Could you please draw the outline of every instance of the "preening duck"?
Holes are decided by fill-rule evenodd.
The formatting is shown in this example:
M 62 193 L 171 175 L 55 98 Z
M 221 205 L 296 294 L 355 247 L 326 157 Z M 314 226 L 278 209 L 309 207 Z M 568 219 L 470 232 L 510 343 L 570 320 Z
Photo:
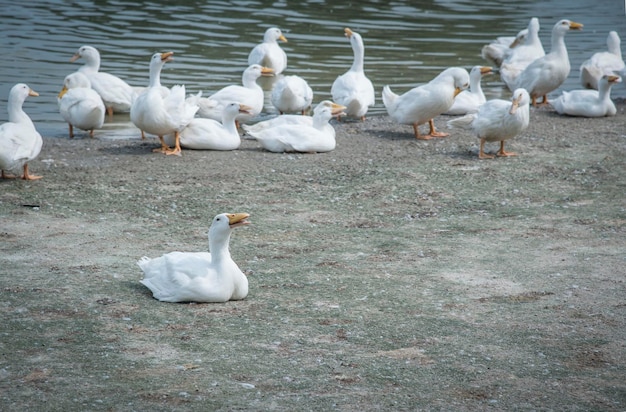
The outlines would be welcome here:
M 452 107 L 445 112 L 445 114 L 452 115 L 464 115 L 478 110 L 479 106 L 483 104 L 486 100 L 484 93 L 481 86 L 481 82 L 482 76 L 493 73 L 492 68 L 484 66 L 474 66 L 470 72 L 470 84 L 469 89 L 464 90 L 455 97 Z
M 284 124 L 264 129 L 257 132 L 248 132 L 267 150 L 273 152 L 302 152 L 307 153 L 326 152 L 334 150 L 336 143 L 334 129 L 332 133 L 328 131 L 329 121 L 333 116 L 339 116 L 343 114 L 344 106 L 338 105 L 334 105 L 330 107 L 323 106 L 315 110 L 311 126 L 300 124 Z
M 158 136 L 161 142 L 161 148 L 154 150 L 169 155 L 174 154 L 179 155 L 181 151 L 179 140 L 179 133 L 192 121 L 199 106 L 187 102 L 185 96 L 185 85 L 172 86 L 169 93 L 164 93 L 160 84 L 160 72 L 165 63 L 171 61 L 173 52 L 154 53 L 150 62 L 150 83 L 147 89 L 138 96 L 131 107 L 130 114 L 131 121 L 141 130 Z M 175 144 L 173 149 L 164 143 L 163 136 L 171 133 L 175 133 Z
M 331 89 L 331 93 L 333 101 L 346 107 L 345 113 L 349 116 L 356 117 L 365 120 L 365 116 L 370 106 L 375 105 L 375 91 L 372 83 L 365 74 L 364 69 L 364 56 L 365 50 L 363 41 L 361 35 L 346 27 L 344 30 L 345 35 L 349 40 L 353 50 L 354 58 L 351 68 L 345 73 L 337 78 L 333 83 Z
M 543 99 L 540 105 L 544 105 L 548 103 L 547 94 L 556 89 L 563 83 L 568 76 L 570 71 L 570 65 L 569 58 L 564 38 L 567 32 L 571 30 L 581 30 L 584 25 L 564 19 L 555 24 L 552 31 L 551 44 L 551 51 L 544 56 L 537 59 L 527 66 L 519 75 L 516 81 L 517 87 L 526 89 L 530 95 L 533 106 L 537 106 L 537 98 L 542 96 Z
M 4 123 L 0 126 L 0 177 L 5 178 L 13 178 L 17 177 L 4 172 L 17 172 L 23 168 L 22 180 L 34 180 L 39 179 L 43 176 L 29 175 L 28 162 L 36 158 L 39 154 L 41 150 L 43 142 L 41 135 L 38 133 L 30 117 L 24 112 L 22 107 L 24 102 L 28 96 L 37 96 L 39 95 L 26 84 L 20 83 L 13 86 L 9 94 L 8 105 L 8 122 Z
M 497 153 L 497 156 L 515 156 L 516 154 L 512 152 L 506 152 L 504 149 L 504 142 L 516 136 L 528 127 L 529 123 L 529 104 L 530 100 L 528 92 L 521 88 L 514 91 L 511 101 L 496 99 L 489 100 L 480 107 L 477 113 L 472 113 L 462 117 L 450 120 L 447 123 L 449 127 L 456 127 L 471 130 L 475 133 L 480 140 L 479 158 L 493 158 L 493 155 L 484 154 L 484 146 L 485 142 L 489 142 L 500 141 L 500 149 Z
M 263 108 L 264 100 L 264 96 L 263 89 L 257 83 L 257 79 L 262 76 L 273 76 L 274 70 L 257 64 L 253 64 L 244 70 L 242 77 L 242 86 L 238 85 L 230 85 L 221 89 L 207 98 L 196 96 L 189 97 L 188 102 L 199 105 L 198 116 L 200 117 L 209 118 L 220 121 L 222 118 L 222 113 L 225 106 L 233 102 L 239 103 L 249 107 L 247 114 L 241 113 L 236 117 L 236 121 L 241 122 L 247 122 L 260 114 Z
M 236 116 L 240 114 L 247 114 L 249 109 L 247 106 L 236 103 L 230 103 L 224 109 L 221 122 L 211 119 L 196 117 L 180 132 L 180 145 L 184 148 L 200 150 L 212 150 L 227 151 L 239 148 L 241 140 L 235 121 Z M 174 135 L 171 134 L 164 137 L 166 144 L 171 145 L 175 144 Z
M 557 113 L 573 116 L 586 117 L 595 117 L 614 116 L 617 112 L 616 107 L 610 96 L 610 90 L 613 85 L 621 82 L 621 78 L 614 75 L 604 75 L 600 78 L 599 85 L 599 90 L 577 90 L 565 92 L 551 103 Z
M 280 114 L 287 113 L 299 112 L 304 115 L 306 110 L 310 108 L 313 97 L 313 91 L 306 81 L 302 77 L 295 75 L 282 77 L 275 83 L 270 96 L 270 101 L 279 112 Z
M 384 87 L 382 94 L 384 104 L 390 117 L 400 124 L 412 124 L 416 139 L 428 140 L 434 137 L 447 137 L 448 133 L 436 132 L 433 118 L 449 110 L 458 94 L 469 86 L 469 74 L 464 68 L 453 67 L 445 70 L 428 83 L 414 88 L 401 95 L 394 94 L 388 85 Z M 430 126 L 429 135 L 420 135 L 418 126 L 427 122 Z
M 280 74 L 287 68 L 287 57 L 285 51 L 278 45 L 278 40 L 285 42 L 287 42 L 287 40 L 280 29 L 275 27 L 267 29 L 264 34 L 263 42 L 254 47 L 249 54 L 248 59 L 248 66 L 256 64 L 264 67 L 271 68 L 275 74 Z
M 64 85 L 58 96 L 58 102 L 60 114 L 69 125 L 69 137 L 74 138 L 73 127 L 89 131 L 89 137 L 94 137 L 94 129 L 99 129 L 103 126 L 106 108 L 99 94 L 91 88 L 91 84 L 88 78 L 79 71 L 66 76 L 64 80 Z
M 622 58 L 621 46 L 621 41 L 619 36 L 616 31 L 611 31 L 607 37 L 607 45 L 608 51 L 594 53 L 590 58 L 582 63 L 580 67 L 580 81 L 583 87 L 598 90 L 599 79 L 604 75 L 613 75 L 624 70 L 626 66 Z
M 155 259 L 144 257 L 137 262 L 144 273 L 144 279 L 140 281 L 152 291 L 154 298 L 166 302 L 221 302 L 244 299 L 248 293 L 248 279 L 232 259 L 229 249 L 229 242 L 231 233 L 234 228 L 248 224 L 249 213 L 225 213 L 215 216 L 208 232 L 209 244 L 209 252 L 172 252 Z
M 91 86 L 101 97 L 110 116 L 115 112 L 128 112 L 133 102 L 137 95 L 135 91 L 130 85 L 120 78 L 111 74 L 99 71 L 101 59 L 98 50 L 94 47 L 85 45 L 80 47 L 70 60 L 73 62 L 80 58 L 84 59 L 85 63 L 79 70 L 90 80 Z

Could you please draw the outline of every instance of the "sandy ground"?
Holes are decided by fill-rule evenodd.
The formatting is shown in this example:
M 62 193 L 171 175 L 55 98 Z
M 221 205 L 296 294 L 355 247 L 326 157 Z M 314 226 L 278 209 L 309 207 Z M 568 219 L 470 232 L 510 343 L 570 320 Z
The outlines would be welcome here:
M 151 153 L 157 139 L 137 140 L 137 130 L 128 130 L 129 139 L 109 140 L 101 130 L 95 139 L 46 137 L 41 155 L 31 163 L 31 172 L 44 175 L 42 181 L 0 181 L 0 309 L 3 319 L 0 342 L 0 410 L 13 410 L 483 410 L 626 410 L 626 292 L 624 262 L 626 106 L 620 101 L 617 117 L 598 119 L 561 118 L 548 109 L 531 109 L 531 127 L 506 147 L 519 157 L 477 160 L 477 140 L 465 131 L 450 130 L 450 138 L 416 142 L 409 126 L 397 126 L 384 116 L 336 125 L 338 149 L 328 154 L 275 154 L 262 151 L 255 141 L 244 140 L 240 150 L 232 152 L 184 151 L 180 158 Z M 232 255 L 250 279 L 250 294 L 244 301 L 221 304 L 167 304 L 153 300 L 135 263 L 143 255 L 154 257 L 173 250 L 205 251 L 207 226 L 215 213 L 250 212 L 252 224 L 235 230 L 231 240 Z M 445 131 L 445 116 L 435 121 Z

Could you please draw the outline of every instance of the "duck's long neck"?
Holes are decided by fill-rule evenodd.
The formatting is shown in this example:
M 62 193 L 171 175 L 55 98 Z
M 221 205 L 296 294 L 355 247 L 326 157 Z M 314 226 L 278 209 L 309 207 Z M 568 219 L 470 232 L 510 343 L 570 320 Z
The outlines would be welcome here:
M 18 99 L 11 99 L 8 104 L 8 118 L 9 122 L 16 123 L 20 123 L 22 124 L 27 123 L 33 125 L 32 121 L 28 115 L 24 112 L 22 107 L 23 101 L 19 101 Z
M 149 79 L 149 87 L 161 87 L 160 77 L 161 71 L 163 66 L 161 65 L 150 66 Z
M 609 84 L 601 83 L 600 82 L 598 94 L 599 92 L 599 99 L 600 101 L 605 103 L 609 101 L 610 101 L 610 91 L 611 85 Z
M 230 255 L 229 249 L 230 231 L 227 234 L 219 236 L 211 236 L 211 233 L 209 231 L 209 250 L 211 254 L 211 262 L 218 262 L 223 259 L 227 259 Z
M 223 126 L 230 135 L 239 137 L 239 134 L 235 120 L 236 119 L 236 115 L 233 116 L 232 114 L 223 113 L 222 122 Z
M 96 73 L 99 71 L 100 63 L 100 57 L 98 54 L 97 56 L 89 54 L 90 55 L 83 56 L 83 61 L 84 59 L 85 63 L 79 70 L 79 71 L 87 73 Z
M 481 79 L 482 75 L 480 73 L 478 76 L 472 77 L 470 79 L 470 92 L 473 94 L 483 94 L 481 84 Z
M 244 75 L 242 78 L 242 85 L 247 88 L 257 90 L 257 89 L 261 89 L 262 90 L 261 86 L 257 83 L 257 78 L 253 76 Z
M 351 71 L 355 71 L 362 72 L 364 69 L 364 46 L 362 40 L 356 39 L 352 48 L 353 48 L 354 58 L 353 63 L 351 67 Z
M 551 53 L 556 54 L 562 57 L 568 58 L 568 54 L 566 46 L 564 39 L 566 33 L 560 32 L 553 32 L 551 39 Z

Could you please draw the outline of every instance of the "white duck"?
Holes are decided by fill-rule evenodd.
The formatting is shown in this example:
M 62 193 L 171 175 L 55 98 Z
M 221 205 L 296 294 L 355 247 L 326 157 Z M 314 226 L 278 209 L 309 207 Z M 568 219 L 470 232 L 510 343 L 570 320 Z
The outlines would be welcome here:
M 232 259 L 229 250 L 229 242 L 231 233 L 234 228 L 250 223 L 246 219 L 250 216 L 246 213 L 238 213 L 232 214 L 224 213 L 216 216 L 213 220 L 208 233 L 209 243 L 209 252 L 172 252 L 155 259 L 144 257 L 137 262 L 144 273 L 144 279 L 140 281 L 152 291 L 154 298 L 167 302 L 222 302 L 244 299 L 248 293 L 248 279 Z
M 513 48 L 505 58 L 500 66 L 500 75 L 502 80 L 511 91 L 515 90 L 517 78 L 526 67 L 537 59 L 544 56 L 545 52 L 538 34 L 540 29 L 539 20 L 534 16 L 529 22 L 527 29 L 527 35 L 523 45 Z
M 349 40 L 353 50 L 354 58 L 351 68 L 345 73 L 337 78 L 333 83 L 331 89 L 332 100 L 346 107 L 345 113 L 349 116 L 356 117 L 364 120 L 369 107 L 375 104 L 375 92 L 372 83 L 366 76 L 364 70 L 364 54 L 365 50 L 362 37 L 357 33 L 348 28 L 344 28 L 345 35 Z
M 141 130 L 158 136 L 161 142 L 161 148 L 155 150 L 169 155 L 174 154 L 179 155 L 181 151 L 179 139 L 179 134 L 193 119 L 199 106 L 187 102 L 185 98 L 185 85 L 179 85 L 173 86 L 168 94 L 163 92 L 160 82 L 160 73 L 163 66 L 166 62 L 171 61 L 172 52 L 154 53 L 150 62 L 150 83 L 147 89 L 137 97 L 131 107 L 130 114 L 131 121 Z M 168 148 L 162 137 L 171 133 L 175 133 L 175 144 L 173 149 Z
M 610 96 L 610 90 L 613 85 L 621 82 L 620 77 L 613 75 L 604 75 L 600 78 L 599 85 L 599 91 L 593 90 L 577 90 L 565 92 L 551 103 L 557 113 L 573 116 L 586 117 L 595 117 L 614 116 L 617 112 L 616 107 Z
M 514 91 L 511 101 L 496 99 L 489 100 L 480 107 L 477 113 L 473 113 L 462 117 L 450 120 L 447 123 L 449 127 L 457 127 L 472 130 L 480 140 L 479 158 L 493 158 L 493 155 L 484 154 L 484 146 L 485 142 L 489 142 L 500 141 L 500 149 L 497 153 L 497 156 L 515 156 L 516 154 L 512 152 L 505 152 L 504 147 L 505 141 L 516 136 L 528 127 L 529 123 L 529 108 L 530 98 L 528 92 L 521 88 Z
M 130 85 L 120 78 L 105 72 L 100 72 L 100 55 L 97 49 L 91 46 L 84 46 L 79 48 L 70 60 L 73 62 L 80 58 L 84 58 L 85 64 L 78 70 L 87 76 L 91 83 L 91 87 L 100 95 L 110 116 L 115 112 L 128 112 L 133 102 L 137 95 L 135 91 Z
M 610 31 L 607 40 L 607 45 L 608 51 L 600 52 L 595 53 L 587 60 L 582 63 L 580 67 L 580 81 L 583 87 L 597 90 L 600 78 L 604 75 L 612 75 L 616 72 L 620 72 L 624 70 L 626 66 L 622 58 L 621 46 L 621 41 L 619 35 L 614 31 Z
M 313 117 L 300 115 L 287 114 L 279 116 L 250 125 L 242 125 L 243 129 L 250 135 L 261 132 L 261 131 L 281 125 L 294 125 L 313 126 Z M 343 110 L 345 106 L 338 105 L 329 100 L 324 100 L 314 107 L 314 114 L 321 110 L 322 108 L 327 107 L 332 109 L 338 112 Z M 329 123 L 325 123 L 324 128 L 325 132 L 332 134 L 333 138 L 335 135 L 335 128 Z
M 64 80 L 64 85 L 58 96 L 58 102 L 60 114 L 69 125 L 69 137 L 74 138 L 73 127 L 89 131 L 89 137 L 94 137 L 94 129 L 99 129 L 103 126 L 106 108 L 99 94 L 91 88 L 91 84 L 89 79 L 79 71 L 66 76 Z
M 223 88 L 207 98 L 203 98 L 198 95 L 188 97 L 189 102 L 199 105 L 198 116 L 213 119 L 219 121 L 222 119 L 222 113 L 225 106 L 233 102 L 239 103 L 249 107 L 247 114 L 241 113 L 236 117 L 236 122 L 245 122 L 249 121 L 260 114 L 263 108 L 264 100 L 264 93 L 262 88 L 257 83 L 257 79 L 262 76 L 270 76 L 274 74 L 273 69 L 263 67 L 257 64 L 253 64 L 244 70 L 242 77 L 242 86 L 236 85 L 230 85 Z
M 23 167 L 22 179 L 27 180 L 34 180 L 39 179 L 43 176 L 30 175 L 28 169 L 28 162 L 36 158 L 39 154 L 41 150 L 43 142 L 41 135 L 38 133 L 30 117 L 23 111 L 22 107 L 25 100 L 28 96 L 38 96 L 38 94 L 25 84 L 20 83 L 13 86 L 9 94 L 8 105 L 8 122 L 4 123 L 0 126 L 0 173 L 2 178 L 16 178 L 12 175 L 6 174 L 5 171 L 16 172 Z
M 235 103 L 230 103 L 224 109 L 221 123 L 212 119 L 200 118 L 196 117 L 184 128 L 180 134 L 180 145 L 184 148 L 199 150 L 211 150 L 228 151 L 237 149 L 241 143 L 241 139 L 235 123 L 235 117 L 241 113 L 247 114 L 249 107 Z M 175 143 L 173 134 L 164 136 L 165 144 L 172 145 Z
M 570 70 L 570 64 L 567 50 L 564 39 L 566 33 L 571 30 L 581 30 L 584 25 L 564 19 L 555 24 L 552 31 L 551 46 L 551 52 L 535 60 L 522 71 L 516 81 L 517 87 L 526 89 L 531 97 L 532 105 L 537 106 L 537 97 L 544 96 L 540 105 L 544 105 L 548 103 L 547 94 L 556 89 L 565 81 L 569 74 Z
M 261 66 L 273 69 L 275 74 L 279 74 L 283 72 L 287 66 L 287 58 L 286 54 L 278 44 L 278 40 L 285 42 L 287 42 L 287 40 L 279 28 L 273 27 L 267 29 L 265 32 L 263 42 L 254 47 L 249 54 L 248 59 L 248 65 L 252 65 L 257 64 Z
M 500 67 L 502 63 L 512 52 L 515 47 L 523 45 L 528 34 L 528 29 L 520 30 L 517 35 L 513 37 L 509 36 L 500 36 L 493 42 L 484 46 L 481 50 L 481 56 L 491 64 L 497 67 Z
M 326 130 L 329 120 L 334 116 L 345 114 L 341 111 L 346 107 L 340 106 L 335 109 L 323 106 L 314 113 L 312 126 L 287 124 L 269 128 L 250 134 L 267 150 L 273 152 L 302 152 L 307 153 L 326 152 L 334 150 L 336 142 L 334 133 L 330 133 Z
M 271 92 L 270 101 L 281 114 L 291 112 L 299 112 L 304 115 L 306 111 L 310 108 L 313 98 L 313 91 L 306 81 L 300 76 L 293 75 L 281 77 L 275 84 Z
M 469 85 L 469 74 L 464 68 L 453 67 L 445 70 L 428 83 L 414 88 L 401 95 L 394 94 L 388 85 L 384 87 L 382 94 L 384 104 L 390 117 L 400 124 L 412 124 L 416 139 L 428 140 L 434 137 L 445 137 L 449 134 L 436 131 L 433 118 L 449 110 L 453 103 L 456 96 Z M 418 126 L 427 122 L 430 126 L 429 135 L 420 135 Z
M 492 68 L 484 66 L 474 66 L 471 70 L 469 75 L 470 79 L 470 84 L 469 89 L 464 90 L 454 98 L 454 102 L 451 108 L 447 110 L 444 114 L 453 115 L 464 115 L 478 110 L 479 106 L 483 104 L 486 100 L 484 93 L 481 86 L 481 82 L 482 76 L 493 73 Z

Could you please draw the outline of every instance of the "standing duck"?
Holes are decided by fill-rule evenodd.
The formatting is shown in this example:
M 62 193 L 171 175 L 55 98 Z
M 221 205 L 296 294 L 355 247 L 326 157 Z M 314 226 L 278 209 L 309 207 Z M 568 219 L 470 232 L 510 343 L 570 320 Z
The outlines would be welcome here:
M 504 142 L 516 136 L 528 127 L 529 123 L 529 106 L 530 100 L 528 92 L 521 88 L 514 91 L 511 101 L 496 99 L 489 100 L 480 107 L 477 113 L 469 114 L 460 118 L 449 120 L 447 123 L 449 127 L 457 127 L 472 130 L 480 140 L 479 159 L 493 158 L 493 155 L 484 154 L 484 146 L 485 142 L 489 142 L 500 141 L 500 149 L 497 153 L 497 156 L 515 156 L 516 153 L 504 151 Z
M 110 117 L 115 112 L 128 112 L 137 94 L 130 85 L 120 78 L 108 73 L 99 71 L 101 59 L 98 51 L 95 47 L 85 45 L 79 48 L 70 60 L 72 63 L 81 57 L 86 63 L 78 70 L 88 77 L 91 83 L 91 87 L 100 95 Z
M 388 85 L 384 87 L 382 94 L 384 104 L 390 117 L 400 124 L 412 124 L 416 139 L 428 140 L 434 137 L 445 137 L 449 134 L 436 131 L 433 118 L 449 110 L 452 106 L 455 98 L 460 92 L 468 87 L 470 79 L 468 73 L 464 68 L 453 67 L 445 70 L 428 83 L 414 88 L 401 95 L 394 94 Z M 430 130 L 428 135 L 421 135 L 417 126 L 429 122 Z
M 166 302 L 221 302 L 244 299 L 248 293 L 248 279 L 232 259 L 229 249 L 229 242 L 231 233 L 234 228 L 248 224 L 249 213 L 224 213 L 215 216 L 208 232 L 209 244 L 209 252 L 171 252 L 160 257 L 152 259 L 144 257 L 137 262 L 144 274 L 144 279 L 140 281 L 152 291 L 154 298 Z
M 365 50 L 362 38 L 357 32 L 353 32 L 350 28 L 344 28 L 345 35 L 349 40 L 353 50 L 354 56 L 353 64 L 349 70 L 334 81 L 331 88 L 332 100 L 346 107 L 345 113 L 349 116 L 360 118 L 363 122 L 369 107 L 375 104 L 375 91 L 372 83 L 366 76 L 364 70 L 364 54 Z
M 267 29 L 264 34 L 263 42 L 254 47 L 249 54 L 248 59 L 248 66 L 256 64 L 264 67 L 271 68 L 275 74 L 280 74 L 287 68 L 287 57 L 285 52 L 278 44 L 278 40 L 285 42 L 287 42 L 287 40 L 279 28 L 273 27 Z
M 92 89 L 89 79 L 79 71 L 71 74 L 65 77 L 63 88 L 58 96 L 58 102 L 60 113 L 69 126 L 69 137 L 74 138 L 73 127 L 89 131 L 89 137 L 94 137 L 94 129 L 98 129 L 103 126 L 106 109 L 100 95 Z
M 20 83 L 13 86 L 9 94 L 8 105 L 8 122 L 4 123 L 0 126 L 0 177 L 5 178 L 16 178 L 12 175 L 6 174 L 5 171 L 15 172 L 23 168 L 22 180 L 35 180 L 43 177 L 29 174 L 28 166 L 28 162 L 36 158 L 39 154 L 41 150 L 43 142 L 41 135 L 37 131 L 33 123 L 29 116 L 24 112 L 22 107 L 25 100 L 28 96 L 37 96 L 39 95 L 26 84 Z
M 165 63 L 171 60 L 172 52 L 154 53 L 150 62 L 150 82 L 148 88 L 138 96 L 131 107 L 130 114 L 131 121 L 141 130 L 158 136 L 162 147 L 154 150 L 169 155 L 174 154 L 179 155 L 181 151 L 179 139 L 180 133 L 191 121 L 198 110 L 198 106 L 187 102 L 185 98 L 185 85 L 179 85 L 173 86 L 168 93 L 164 93 L 160 84 L 160 72 Z M 173 150 L 164 142 L 163 136 L 174 132 L 175 142 Z
M 526 89 L 530 95 L 533 106 L 537 106 L 537 98 L 542 96 L 543 99 L 540 105 L 548 104 L 547 94 L 556 89 L 565 81 L 569 74 L 570 70 L 570 65 L 569 58 L 564 38 L 567 32 L 571 30 L 581 30 L 584 25 L 564 19 L 555 24 L 552 31 L 551 44 L 551 51 L 546 55 L 535 60 L 522 71 L 516 81 L 517 87 Z

